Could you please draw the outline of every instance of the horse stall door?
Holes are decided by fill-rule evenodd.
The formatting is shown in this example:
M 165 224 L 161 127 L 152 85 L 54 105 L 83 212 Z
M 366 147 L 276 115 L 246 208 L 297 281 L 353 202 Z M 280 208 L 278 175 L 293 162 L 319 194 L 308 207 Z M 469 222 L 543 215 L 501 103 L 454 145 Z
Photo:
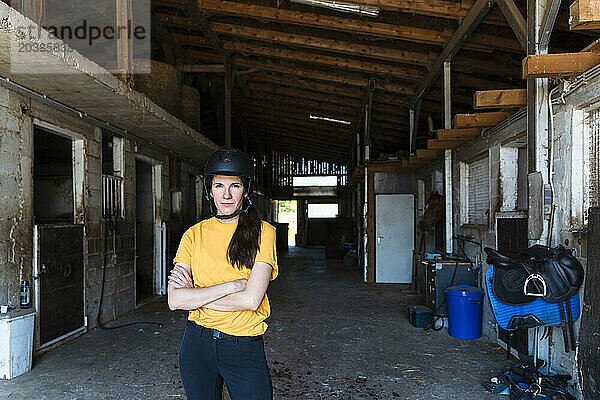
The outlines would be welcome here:
M 497 218 L 497 240 L 498 246 L 497 250 L 504 254 L 517 255 L 528 248 L 527 231 L 527 218 Z M 511 348 L 515 350 L 520 354 L 529 355 L 528 342 L 529 344 L 528 334 L 528 330 L 522 330 L 514 332 L 510 341 Z M 498 339 L 506 344 L 509 339 L 509 332 L 499 327 L 498 328 Z
M 375 245 L 375 262 L 376 266 L 375 279 L 377 283 L 412 283 L 412 254 L 414 247 L 414 194 L 381 194 L 376 196 L 375 221 L 376 238 Z
M 37 226 L 38 254 L 37 272 L 39 289 L 39 305 L 40 347 L 44 347 L 57 341 L 84 328 L 83 267 L 83 226 L 79 225 L 41 225 Z
M 584 397 L 588 399 L 595 399 L 600 390 L 600 349 L 598 345 L 600 329 L 600 291 L 596 288 L 600 287 L 600 208 L 592 207 L 589 211 L 587 264 L 585 280 L 584 306 L 581 318 L 578 355 L 579 375 Z

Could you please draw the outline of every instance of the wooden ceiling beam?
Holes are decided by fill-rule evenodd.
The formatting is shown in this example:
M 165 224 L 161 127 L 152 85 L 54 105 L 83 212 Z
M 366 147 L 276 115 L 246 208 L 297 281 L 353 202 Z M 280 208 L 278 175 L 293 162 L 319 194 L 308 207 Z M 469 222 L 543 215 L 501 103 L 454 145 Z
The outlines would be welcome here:
M 407 13 L 413 15 L 421 15 L 458 20 L 462 19 L 468 12 L 469 2 L 454 2 L 443 0 L 416 0 L 401 2 L 394 0 L 356 0 L 352 3 L 378 7 L 385 10 Z M 184 0 L 153 0 L 151 4 L 182 9 Z
M 311 123 L 325 128 L 336 129 L 343 131 L 352 129 L 350 124 L 344 124 L 318 119 L 310 119 L 310 115 L 315 115 L 309 112 L 301 112 L 289 109 L 284 111 L 275 109 L 261 108 L 249 104 L 237 103 L 240 110 L 245 111 L 251 114 L 272 116 L 277 118 L 281 118 L 293 120 L 301 122 Z
M 431 67 L 428 74 L 419 84 L 413 96 L 412 103 L 414 105 L 418 103 L 439 77 L 445 62 L 453 59 L 456 54 L 460 51 L 466 41 L 472 34 L 489 11 L 494 4 L 495 0 L 476 0 L 466 17 L 461 22 L 459 26 L 445 45 L 442 51 Z
M 283 105 L 290 107 L 296 107 L 300 110 L 323 110 L 323 111 L 348 115 L 356 115 L 356 110 L 352 108 L 337 105 L 329 103 L 325 103 L 317 101 L 304 99 L 300 99 L 261 92 L 253 92 L 249 100 L 254 101 L 259 101 L 265 104 L 272 104 L 276 106 Z
M 342 105 L 358 109 L 361 105 L 360 101 L 352 98 L 333 95 L 329 95 L 322 93 L 314 92 L 306 90 L 280 86 L 257 82 L 248 82 L 248 86 L 250 90 L 253 90 L 304 99 L 310 99 L 328 103 Z
M 353 0 L 352 2 L 356 4 L 372 6 L 378 7 L 385 10 L 396 11 L 416 15 L 423 15 L 449 19 L 461 19 L 467 15 L 469 9 L 464 6 L 469 4 L 469 2 L 455 2 L 440 0 L 413 0 L 409 1 L 387 0 Z
M 319 107 L 309 107 L 305 105 L 299 108 L 297 105 L 266 103 L 261 99 L 246 98 L 235 103 L 239 107 L 243 107 L 263 112 L 271 112 L 275 114 L 286 114 L 298 116 L 302 116 L 315 115 L 343 120 L 350 121 L 356 116 L 353 114 L 349 114 L 333 111 L 327 108 Z M 408 117 L 403 114 L 394 114 L 374 113 L 373 118 L 373 122 L 376 126 L 381 125 L 392 130 L 395 127 L 404 127 L 408 125 Z
M 369 83 L 369 79 L 359 77 L 346 74 L 327 73 L 297 66 L 290 66 L 284 65 L 274 62 L 266 62 L 263 60 L 256 60 L 240 57 L 235 57 L 236 65 L 263 70 L 263 71 L 296 76 L 302 78 L 310 79 L 363 88 L 367 87 Z M 383 79 L 375 79 L 375 89 L 388 92 L 408 95 L 412 94 L 412 90 L 409 86 L 389 82 Z
M 300 12 L 281 8 L 267 7 L 230 1 L 206 0 L 197 0 L 199 7 L 208 12 L 243 17 L 255 18 L 262 21 L 267 20 L 283 23 L 288 23 L 365 35 L 382 37 L 435 45 L 444 46 L 452 34 L 449 32 L 412 26 L 395 25 L 376 22 L 361 19 L 327 16 L 316 13 Z M 520 45 L 516 40 L 506 39 L 499 36 L 493 36 L 482 34 L 474 34 L 471 42 L 466 44 L 464 48 L 488 52 L 495 48 L 512 52 L 523 53 Z
M 572 30 L 595 29 L 600 29 L 600 3 L 596 0 L 577 0 L 570 5 L 570 13 L 569 28 Z
M 437 130 L 436 138 L 441 141 L 458 140 L 470 140 L 475 138 L 481 134 L 481 128 L 463 128 L 461 129 L 441 129 Z
M 195 4 L 195 0 L 186 0 L 185 5 L 189 20 L 193 25 L 195 27 L 200 30 L 218 55 L 222 57 L 226 55 L 222 44 L 218 37 L 211 29 L 211 24 L 208 20 L 207 14 Z
M 269 118 L 268 116 L 264 116 L 257 122 L 264 126 L 279 130 L 283 132 L 289 132 L 291 127 L 293 131 L 301 140 L 305 137 L 314 137 L 316 132 L 322 132 L 329 136 L 351 144 L 354 136 L 352 132 L 337 131 L 335 130 L 311 127 L 305 124 L 287 120 Z M 398 140 L 407 138 L 408 134 L 403 134 L 402 131 L 388 131 L 379 127 L 378 129 L 373 129 L 373 139 L 378 138 L 390 142 L 394 142 Z M 315 129 L 321 129 L 320 131 L 316 131 Z
M 525 19 L 520 11 L 512 0 L 497 0 L 498 5 L 510 26 L 513 32 L 517 38 L 522 47 L 525 53 L 527 51 L 527 25 Z
M 296 105 L 289 105 L 285 103 L 280 104 L 270 103 L 266 103 L 261 99 L 254 99 L 251 97 L 239 101 L 235 100 L 235 104 L 241 107 L 251 108 L 252 109 L 272 112 L 277 113 L 287 113 L 295 115 L 310 115 L 310 114 L 350 121 L 355 115 L 333 111 L 329 109 L 321 107 L 309 107 L 306 105 L 300 108 Z
M 289 45 L 340 53 L 348 55 L 365 57 L 388 61 L 424 66 L 431 64 L 437 55 L 436 53 L 421 52 L 410 50 L 404 50 L 367 45 L 339 40 L 326 39 L 319 37 L 258 28 L 213 22 L 212 25 L 214 31 L 220 34 L 259 40 L 273 43 Z
M 416 157 L 419 159 L 436 159 L 442 157 L 444 151 L 436 149 L 435 150 L 429 149 L 417 149 L 416 152 Z
M 247 77 L 249 82 L 254 81 L 266 83 L 273 83 L 291 87 L 303 89 L 322 93 L 348 97 L 356 99 L 362 99 L 364 93 L 358 89 L 348 88 L 342 88 L 338 86 L 311 82 L 300 79 L 292 79 L 275 76 L 260 74 L 252 74 Z M 406 95 L 404 98 L 383 93 L 375 92 L 374 99 L 375 103 L 387 104 L 397 106 L 401 106 L 403 111 L 407 113 L 410 100 Z M 455 95 L 453 99 L 458 103 L 471 106 L 472 102 L 472 97 Z M 433 109 L 436 112 L 442 109 L 440 104 L 431 102 L 427 102 L 423 108 L 426 111 Z M 437 93 L 432 93 L 431 98 L 439 97 Z
M 294 79 L 277 76 L 261 74 L 250 74 L 247 78 L 248 82 L 256 82 L 274 84 L 317 92 L 326 93 L 333 95 L 354 98 L 361 98 L 364 92 L 359 89 L 339 87 L 335 85 L 313 82 L 301 79 Z
M 224 68 L 223 64 L 187 64 L 189 65 L 184 65 L 180 68 L 183 72 L 196 73 L 224 73 Z
M 479 91 L 475 92 L 473 108 L 476 109 L 486 109 L 517 108 L 527 106 L 527 89 L 504 89 L 502 90 L 497 90 Z
M 315 145 L 326 146 L 321 148 L 324 151 L 338 151 L 342 152 L 345 151 L 351 147 L 351 143 L 347 145 L 340 144 L 339 142 L 333 142 L 331 138 L 323 137 L 327 135 L 315 136 L 301 135 L 300 136 L 296 130 L 292 131 L 288 129 L 283 129 L 279 126 L 269 124 L 265 124 L 261 121 L 253 120 L 247 120 L 250 129 L 256 131 L 268 132 L 280 138 L 285 138 L 296 141 L 300 143 Z
M 287 119 L 276 118 L 263 115 L 259 118 L 250 114 L 246 114 L 246 120 L 252 121 L 281 130 L 284 132 L 292 132 L 295 134 L 301 133 L 300 137 L 321 137 L 325 135 L 345 140 L 353 138 L 351 131 L 341 131 L 325 127 L 316 127 L 306 123 Z M 346 145 L 345 141 L 342 145 Z
M 442 149 L 452 149 L 466 142 L 467 141 L 457 140 L 443 141 L 435 139 L 428 139 L 427 144 L 427 149 L 439 150 Z
M 317 131 L 335 134 L 337 136 L 347 138 L 353 133 L 348 127 L 326 125 L 317 120 L 311 120 L 306 117 L 305 119 L 292 117 L 291 116 L 270 114 L 265 112 L 260 112 L 253 110 L 246 112 L 248 110 L 244 108 L 242 110 L 247 116 L 247 118 L 257 118 L 263 121 L 269 121 L 277 123 L 284 123 L 289 124 L 292 126 L 297 126 L 304 127 L 308 129 L 314 129 L 316 133 Z
M 548 54 L 529 55 L 523 61 L 522 79 L 541 78 L 552 78 L 576 76 L 600 64 L 600 53 L 592 52 L 580 52 L 578 53 Z
M 296 49 L 290 49 L 268 46 L 255 45 L 246 43 L 225 41 L 223 45 L 226 50 L 242 53 L 257 55 L 274 58 L 285 59 L 307 63 L 323 65 L 340 69 L 352 70 L 375 75 L 389 76 L 412 81 L 420 79 L 424 76 L 424 71 L 418 67 L 387 64 L 375 62 L 351 59 L 326 55 L 303 51 Z
M 189 34 L 185 34 L 178 33 L 172 35 L 177 41 L 183 45 L 201 47 L 208 48 L 212 48 L 211 44 L 205 37 L 196 35 Z
M 456 114 L 454 117 L 454 128 L 488 127 L 496 125 L 507 118 L 513 114 L 510 112 L 489 112 L 485 113 L 463 114 Z

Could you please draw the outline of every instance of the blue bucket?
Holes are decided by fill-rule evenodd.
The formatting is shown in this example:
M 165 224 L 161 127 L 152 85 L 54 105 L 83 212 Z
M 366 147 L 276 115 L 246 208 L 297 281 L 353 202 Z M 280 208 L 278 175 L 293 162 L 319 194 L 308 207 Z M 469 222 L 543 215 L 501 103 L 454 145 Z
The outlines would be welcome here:
M 483 302 L 483 293 L 482 289 L 466 285 L 458 285 L 446 289 L 448 311 L 449 327 L 449 335 L 456 338 L 463 339 L 478 339 L 481 335 L 481 330 Z

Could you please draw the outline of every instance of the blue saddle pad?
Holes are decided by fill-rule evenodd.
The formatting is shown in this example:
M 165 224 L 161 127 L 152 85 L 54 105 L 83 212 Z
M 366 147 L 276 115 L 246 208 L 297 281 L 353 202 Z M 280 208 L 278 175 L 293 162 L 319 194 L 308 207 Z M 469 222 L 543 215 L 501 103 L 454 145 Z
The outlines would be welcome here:
M 486 274 L 486 283 L 487 293 L 491 307 L 493 316 L 500 327 L 506 330 L 526 329 L 538 326 L 557 326 L 561 325 L 565 318 L 561 318 L 561 303 L 550 303 L 540 297 L 528 304 L 522 305 L 510 305 L 503 303 L 496 298 L 492 290 L 493 276 L 493 267 L 491 264 Z M 578 292 L 569 299 L 572 321 L 574 321 L 580 316 L 580 300 Z M 563 305 L 566 314 L 566 300 Z

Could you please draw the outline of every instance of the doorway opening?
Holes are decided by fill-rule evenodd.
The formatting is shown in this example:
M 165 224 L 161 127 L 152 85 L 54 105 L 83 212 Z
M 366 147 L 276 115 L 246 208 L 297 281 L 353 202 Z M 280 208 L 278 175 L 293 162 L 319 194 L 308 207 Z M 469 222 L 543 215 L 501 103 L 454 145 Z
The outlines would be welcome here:
M 154 213 L 153 172 L 153 164 L 136 158 L 136 255 L 135 259 L 136 305 L 141 305 L 154 295 L 155 260 Z
M 74 139 L 62 133 L 35 124 L 33 130 L 34 148 L 33 167 L 34 231 L 34 305 L 38 314 L 37 324 L 36 346 L 38 350 L 53 344 L 85 329 L 84 300 L 83 241 L 83 225 L 74 223 L 80 221 L 83 197 L 82 186 L 83 178 L 83 141 Z
M 277 223 L 288 223 L 288 235 L 287 240 L 288 246 L 295 246 L 296 244 L 297 224 L 298 217 L 297 216 L 297 200 L 289 200 L 285 201 L 278 201 L 278 207 L 277 214 L 278 218 Z
M 35 125 L 34 130 L 34 208 L 34 222 L 46 224 L 72 224 L 74 220 L 73 170 L 72 140 L 55 134 Z

